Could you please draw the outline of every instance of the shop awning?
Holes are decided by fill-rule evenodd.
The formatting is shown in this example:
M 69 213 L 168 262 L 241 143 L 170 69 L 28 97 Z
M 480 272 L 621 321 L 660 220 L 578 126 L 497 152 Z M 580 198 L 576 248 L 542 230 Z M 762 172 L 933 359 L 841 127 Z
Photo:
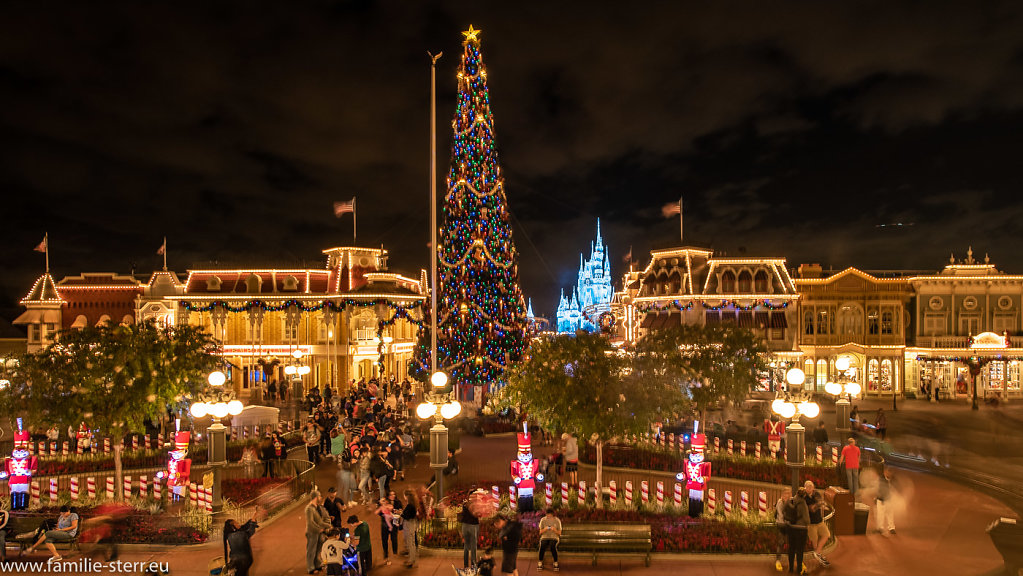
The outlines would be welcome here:
M 50 309 L 28 309 L 11 323 L 21 325 L 48 323 L 56 324 L 61 322 L 61 315 L 60 310 Z
M 760 329 L 766 328 L 770 327 L 770 314 L 767 312 L 754 312 L 754 327 Z
M 664 329 L 671 326 L 678 324 L 677 317 L 674 317 L 670 314 L 660 314 L 654 324 L 655 329 Z
M 655 313 L 648 313 L 643 319 L 640 325 L 640 328 L 645 329 L 649 329 L 653 323 L 658 314 Z
M 771 314 L 771 324 L 770 324 L 772 328 L 788 328 L 786 316 L 783 312 L 775 312 Z
M 85 315 L 79 315 L 70 326 L 71 329 L 80 329 L 84 328 L 88 325 L 88 321 Z
M 738 326 L 743 328 L 747 328 L 751 329 L 754 328 L 754 323 L 753 312 L 749 311 L 739 311 L 738 316 Z
M 716 311 L 707 311 L 705 315 L 705 323 L 708 325 L 713 325 L 720 324 L 721 320 L 720 313 Z

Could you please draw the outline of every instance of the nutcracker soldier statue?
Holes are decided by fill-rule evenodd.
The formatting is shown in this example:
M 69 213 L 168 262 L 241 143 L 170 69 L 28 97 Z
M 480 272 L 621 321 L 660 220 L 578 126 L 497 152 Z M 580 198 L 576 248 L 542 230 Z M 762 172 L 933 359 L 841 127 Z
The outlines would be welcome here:
M 517 434 L 517 458 L 510 463 L 510 470 L 518 495 L 518 509 L 523 512 L 533 510 L 533 493 L 535 486 L 535 481 L 543 482 L 543 475 L 538 470 L 538 464 L 533 458 L 531 451 L 531 438 L 528 432 L 528 424 L 523 421 L 523 433 Z
M 0 477 L 7 477 L 11 496 L 11 510 L 22 510 L 28 507 L 30 485 L 32 475 L 36 472 L 38 462 L 36 457 L 30 453 L 28 448 L 30 440 L 29 432 L 22 430 L 22 419 L 17 419 L 18 430 L 14 435 L 14 446 L 11 456 L 5 459 L 3 469 L 0 473 Z
M 170 459 L 167 465 L 167 470 L 158 473 L 158 477 L 167 478 L 167 484 L 171 491 L 173 501 L 179 501 L 189 483 L 191 459 L 186 457 L 190 439 L 190 432 L 180 432 L 175 432 L 175 450 L 170 452 Z
M 785 432 L 785 423 L 777 418 L 777 416 L 772 416 L 771 419 L 764 420 L 764 429 L 768 436 L 768 446 L 773 458 L 776 459 L 781 449 L 781 440 L 782 436 Z
M 686 486 L 689 492 L 689 516 L 695 518 L 700 516 L 703 511 L 703 499 L 707 481 L 711 475 L 711 464 L 704 461 L 704 452 L 706 439 L 704 434 L 694 434 L 691 438 L 691 449 L 683 472 L 676 475 L 677 480 L 686 482 Z

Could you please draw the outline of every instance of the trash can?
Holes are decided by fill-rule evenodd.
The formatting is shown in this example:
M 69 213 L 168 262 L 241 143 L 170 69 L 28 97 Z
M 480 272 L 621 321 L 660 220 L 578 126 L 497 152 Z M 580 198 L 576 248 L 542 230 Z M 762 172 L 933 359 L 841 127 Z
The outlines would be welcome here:
M 837 536 L 854 534 L 854 504 L 852 496 L 848 490 L 834 486 L 830 486 L 825 492 L 825 497 L 834 510 L 835 514 L 833 520 L 834 533 Z
M 1023 566 L 1023 525 L 1018 524 L 1015 519 L 1002 517 L 995 521 L 987 528 L 987 532 L 997 550 L 1002 555 L 1008 574 L 1015 575 Z
M 854 533 L 858 535 L 865 535 L 867 531 L 868 520 L 870 508 L 868 505 L 860 503 L 856 503 L 854 512 L 855 516 L 854 529 Z

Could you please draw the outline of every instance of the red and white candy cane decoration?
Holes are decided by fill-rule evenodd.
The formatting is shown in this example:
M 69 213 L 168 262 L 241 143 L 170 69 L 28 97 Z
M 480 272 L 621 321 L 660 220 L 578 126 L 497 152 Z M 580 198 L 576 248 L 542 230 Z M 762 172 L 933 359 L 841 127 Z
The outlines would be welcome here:
M 561 502 L 562 506 L 568 506 L 569 502 L 569 487 L 567 482 L 561 482 Z
M 727 442 L 727 453 L 730 455 L 734 454 L 733 453 L 733 448 L 734 444 L 732 439 L 728 439 Z
M 80 495 L 79 484 L 79 477 L 70 477 L 70 491 L 71 499 L 76 501 L 79 500 Z
M 641 490 L 641 502 L 644 504 L 648 504 L 650 495 L 649 494 L 649 485 L 648 481 L 641 481 L 640 492 Z
M 579 481 L 577 489 L 577 501 L 579 506 L 581 507 L 585 505 L 586 498 L 587 486 L 585 481 Z
M 36 454 L 36 448 L 35 443 L 31 442 L 28 442 L 28 448 L 29 452 L 32 456 Z M 45 454 L 40 454 L 38 455 L 42 456 Z
M 597 509 L 602 507 L 602 500 L 603 496 L 601 484 L 595 482 L 594 487 L 594 505 Z
M 499 487 L 495 485 L 492 485 L 492 495 L 495 500 L 495 501 L 499 502 L 501 497 L 501 493 Z
M 113 500 L 115 495 L 114 490 L 114 479 L 112 476 L 106 478 L 106 498 L 109 500 Z
M 146 498 L 148 495 L 148 476 L 144 475 L 139 476 L 139 496 L 142 498 Z
M 675 446 L 675 437 L 674 433 L 670 433 L 668 436 L 668 445 L 670 448 Z
M 676 482 L 674 485 L 674 504 L 676 508 L 680 508 L 682 505 L 683 492 L 683 488 L 681 483 Z
M 744 439 L 740 444 L 740 453 L 744 458 L 747 454 L 747 443 Z
M 84 442 L 78 442 L 76 448 L 77 455 L 81 456 L 82 455 L 84 454 Z
M 152 448 L 152 442 L 151 435 L 147 433 L 144 437 L 144 448 L 148 450 Z
M 42 456 L 46 456 L 47 454 L 47 445 L 45 441 L 41 441 L 40 443 L 39 441 L 39 455 Z M 50 454 L 51 456 L 56 454 Z
M 515 485 L 511 485 L 508 490 L 509 494 L 509 502 L 511 510 L 516 510 L 518 501 Z
M 87 497 L 91 500 L 96 500 L 96 482 L 95 477 L 88 477 L 86 482 L 87 486 Z
M 657 481 L 655 487 L 656 503 L 659 508 L 663 508 L 664 504 L 664 485 L 663 481 Z
M 708 513 L 713 516 L 716 511 L 716 493 L 715 489 L 708 488 L 707 494 L 707 498 L 706 507 Z
M 788 445 L 786 444 L 783 450 L 783 459 L 787 461 L 788 460 L 787 455 L 787 451 Z
M 631 481 L 626 481 L 625 486 L 625 492 L 624 496 L 626 507 L 631 508 L 633 504 L 633 485 Z
M 762 452 L 762 446 L 760 442 L 756 442 L 754 447 L 755 451 L 755 458 L 759 460 L 761 458 Z
M 832 463 L 837 466 L 839 461 L 839 452 L 837 447 L 832 447 Z
M 133 451 L 137 451 L 139 448 L 139 440 L 137 435 L 133 435 L 131 443 Z
M 758 511 L 761 517 L 766 517 L 768 513 L 768 502 L 767 493 L 764 491 L 758 491 Z
M 818 445 L 816 448 L 816 461 L 819 465 L 823 463 L 823 450 L 822 446 Z
M 131 496 L 132 482 L 131 476 L 124 476 L 123 481 L 123 497 L 128 500 Z
M 213 509 L 213 502 L 212 487 L 206 487 L 204 490 L 204 495 L 205 509 L 207 513 L 212 513 Z
M 40 499 L 40 486 L 39 481 L 33 480 L 30 485 L 30 496 L 31 504 L 38 504 Z
M 553 502 L 553 487 L 551 483 L 545 483 L 545 503 L 548 508 L 552 506 Z
M 714 451 L 716 452 L 720 452 L 720 437 L 715 436 L 714 439 Z
M 260 436 L 260 429 L 259 425 L 254 425 L 253 428 L 253 435 L 257 438 L 261 437 Z
M 58 453 L 58 446 L 56 441 L 50 442 L 49 451 L 50 456 L 56 456 Z M 69 443 L 68 441 L 63 441 L 61 448 L 61 454 L 66 457 L 70 454 Z
M 49 498 L 52 502 L 56 502 L 58 498 L 58 478 L 50 478 L 49 481 Z
M 732 492 L 727 490 L 724 493 L 724 510 L 725 514 L 730 514 L 732 511 Z
M 747 514 L 749 511 L 749 493 L 746 491 L 740 491 L 740 509 L 743 514 Z
M 617 505 L 617 487 L 616 482 L 613 480 L 609 482 L 609 504 L 613 507 Z
M 196 483 L 192 482 L 189 485 L 188 493 L 189 499 L 189 505 L 193 508 L 197 506 L 198 498 L 197 491 L 197 487 Z
M 109 454 L 111 450 L 111 439 L 109 438 L 104 438 L 103 446 L 104 454 Z
M 154 477 L 153 488 L 153 495 L 154 499 L 158 502 L 162 501 L 162 478 L 158 477 Z

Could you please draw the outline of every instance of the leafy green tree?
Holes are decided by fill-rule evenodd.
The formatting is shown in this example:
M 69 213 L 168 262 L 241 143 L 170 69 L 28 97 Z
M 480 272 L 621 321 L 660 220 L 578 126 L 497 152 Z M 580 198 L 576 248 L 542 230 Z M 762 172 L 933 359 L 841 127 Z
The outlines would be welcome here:
M 687 401 L 680 387 L 663 378 L 645 379 L 635 372 L 629 355 L 614 348 L 606 337 L 596 334 L 580 333 L 574 336 L 562 335 L 532 341 L 526 357 L 512 369 L 508 385 L 502 391 L 505 403 L 516 406 L 546 429 L 570 431 L 582 440 L 593 439 L 597 452 L 597 482 L 602 485 L 602 449 L 604 443 L 614 438 L 648 431 L 650 423 L 662 417 L 678 413 L 685 409 Z
M 664 330 L 652 332 L 640 340 L 636 347 L 637 369 L 650 377 L 681 385 L 686 389 L 700 415 L 701 421 L 705 421 L 707 409 L 716 402 L 740 403 L 756 384 L 758 373 L 767 369 L 767 349 L 763 340 L 750 331 L 742 328 L 727 326 L 682 325 Z
M 20 361 L 16 377 L 9 388 L 0 393 L 0 408 L 9 414 L 24 414 L 30 422 L 39 425 L 76 426 L 83 421 L 113 438 L 116 485 L 121 484 L 123 441 L 125 434 L 144 432 L 146 421 L 166 421 L 166 407 L 183 401 L 200 390 L 205 384 L 208 373 L 220 365 L 216 341 L 200 328 L 189 325 L 163 329 L 151 321 L 136 325 L 104 325 L 62 332 L 56 342 L 40 352 L 23 356 Z

